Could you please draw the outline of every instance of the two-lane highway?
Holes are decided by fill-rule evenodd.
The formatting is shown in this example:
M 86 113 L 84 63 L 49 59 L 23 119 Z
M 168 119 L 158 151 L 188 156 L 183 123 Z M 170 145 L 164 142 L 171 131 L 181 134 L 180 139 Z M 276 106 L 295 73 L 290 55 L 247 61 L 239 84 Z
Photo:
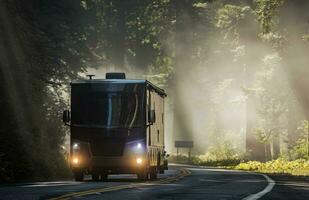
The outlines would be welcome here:
M 29 200 L 38 199 L 67 199 L 74 196 L 84 196 L 90 194 L 101 192 L 110 192 L 132 187 L 151 186 L 156 182 L 159 184 L 175 181 L 181 178 L 186 175 L 182 168 L 177 167 L 166 171 L 165 174 L 159 175 L 157 181 L 141 182 L 136 179 L 136 175 L 110 175 L 108 182 L 98 182 L 92 181 L 90 177 L 83 182 L 76 182 L 72 180 L 66 181 L 40 182 L 32 182 L 32 183 L 0 185 L 0 200 L 15 199 Z
M 113 200 L 122 199 L 196 199 L 205 199 L 209 200 L 213 199 L 220 200 L 228 199 L 249 200 L 262 199 L 260 200 L 271 199 L 309 199 L 309 185 L 308 178 L 303 178 L 279 176 L 268 176 L 261 174 L 213 168 L 206 168 L 190 166 L 171 166 L 167 173 L 160 176 L 158 181 L 149 181 L 145 183 L 137 182 L 134 175 L 128 175 L 110 176 L 109 182 L 95 182 L 91 181 L 81 182 L 68 181 L 56 182 L 44 182 L 5 186 L 0 188 L 0 199 L 91 199 L 109 199 Z
M 244 172 L 210 168 L 200 168 L 187 166 L 186 169 L 190 171 L 190 175 L 187 176 L 179 181 L 150 187 L 135 188 L 128 190 L 122 190 L 115 193 L 97 193 L 92 195 L 84 196 L 83 199 L 157 199 L 217 199 L 243 199 L 264 190 L 269 184 L 268 182 L 263 176 Z M 77 198 L 81 200 L 81 197 Z

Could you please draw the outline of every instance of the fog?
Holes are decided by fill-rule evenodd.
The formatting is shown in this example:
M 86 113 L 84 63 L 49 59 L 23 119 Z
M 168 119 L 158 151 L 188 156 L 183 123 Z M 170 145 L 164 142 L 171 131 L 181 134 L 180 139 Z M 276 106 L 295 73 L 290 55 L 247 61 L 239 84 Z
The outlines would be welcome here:
M 233 160 L 229 164 L 237 164 L 244 160 L 255 160 L 266 161 L 284 157 L 293 160 L 309 158 L 309 54 L 309 0 L 209 0 L 102 1 L 38 1 L 34 0 L 22 1 L 0 1 L 0 88 L 2 96 L 0 100 L 0 141 L 0 182 L 46 178 L 69 174 L 67 162 L 69 157 L 69 148 L 62 148 L 70 135 L 69 127 L 62 125 L 62 111 L 70 109 L 69 100 L 70 81 L 86 77 L 87 74 L 94 74 L 98 78 L 104 78 L 106 72 L 125 72 L 127 77 L 133 79 L 146 79 L 165 90 L 168 95 L 165 102 L 165 145 L 168 153 L 175 154 L 174 140 L 194 140 L 193 156 L 204 157 L 200 160 Z M 184 154 L 188 150 L 182 149 L 180 153 Z
M 165 128 L 166 146 L 168 152 L 175 153 L 174 140 L 194 140 L 194 145 L 193 153 L 197 155 L 208 153 L 209 149 L 215 149 L 221 144 L 230 146 L 241 155 L 252 151 L 264 151 L 268 142 L 271 147 L 271 155 L 274 156 L 276 147 L 278 155 L 288 152 L 290 147 L 298 136 L 297 129 L 302 120 L 306 119 L 305 113 L 308 109 L 308 51 L 308 42 L 302 41 L 302 36 L 308 29 L 308 18 L 307 9 L 296 8 L 287 3 L 281 8 L 276 31 L 261 36 L 261 28 L 250 7 L 241 6 L 243 14 L 233 29 L 224 28 L 220 26 L 218 17 L 210 22 L 198 22 L 193 25 L 184 25 L 191 28 L 182 29 L 164 41 L 167 48 L 175 52 L 174 57 L 176 63 L 172 80 L 169 84 L 162 86 L 169 93 L 166 102 L 166 124 Z M 123 71 L 127 72 L 127 78 L 148 79 L 157 83 L 153 78 L 156 74 L 127 65 L 125 70 L 112 67 L 104 67 L 97 69 L 89 68 L 87 74 L 94 74 L 98 77 L 104 77 L 106 72 Z M 215 3 L 198 12 L 204 15 L 218 8 Z M 185 38 L 194 35 L 198 35 L 198 41 L 194 38 Z M 177 34 L 185 40 L 177 41 Z M 259 130 L 265 131 L 259 135 Z

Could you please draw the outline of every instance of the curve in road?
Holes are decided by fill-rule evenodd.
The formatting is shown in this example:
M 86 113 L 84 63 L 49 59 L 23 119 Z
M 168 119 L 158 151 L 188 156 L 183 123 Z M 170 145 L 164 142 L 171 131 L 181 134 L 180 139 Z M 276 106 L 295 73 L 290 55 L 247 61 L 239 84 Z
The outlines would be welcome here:
M 224 200 L 264 200 L 269 199 L 273 200 L 282 199 L 287 199 L 300 200 L 309 199 L 309 177 L 299 177 L 283 175 L 266 175 L 242 171 L 220 169 L 216 168 L 198 167 L 186 165 L 170 166 L 170 169 L 165 174 L 161 175 L 159 180 L 142 183 L 137 181 L 135 175 L 123 175 L 111 176 L 109 182 L 97 182 L 91 181 L 79 182 L 69 181 L 43 182 L 9 185 L 0 187 L 0 199 L 21 199 L 25 200 L 32 199 L 46 199 L 53 198 L 54 200 L 73 199 L 80 200 L 84 199 L 95 200 L 107 199 L 115 200 L 119 199 L 134 200 L 156 200 L 160 199 L 173 200 L 191 199 Z

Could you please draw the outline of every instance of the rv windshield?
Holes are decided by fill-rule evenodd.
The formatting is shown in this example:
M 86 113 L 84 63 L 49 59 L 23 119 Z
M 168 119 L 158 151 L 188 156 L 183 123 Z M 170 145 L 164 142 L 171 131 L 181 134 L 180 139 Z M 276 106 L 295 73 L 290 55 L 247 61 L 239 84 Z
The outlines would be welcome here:
M 72 106 L 72 125 L 85 125 L 110 128 L 129 128 L 142 126 L 143 108 L 142 110 L 143 102 L 144 88 L 142 84 L 136 84 L 128 83 L 124 84 L 114 83 L 90 83 L 85 84 L 80 84 L 72 85 L 72 98 L 71 102 Z

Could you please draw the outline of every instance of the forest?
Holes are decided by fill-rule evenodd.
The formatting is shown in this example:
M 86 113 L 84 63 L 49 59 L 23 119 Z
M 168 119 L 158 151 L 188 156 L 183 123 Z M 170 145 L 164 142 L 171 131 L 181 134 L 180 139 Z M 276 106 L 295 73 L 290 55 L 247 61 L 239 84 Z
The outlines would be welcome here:
M 166 104 L 166 145 L 168 152 L 175 153 L 174 140 L 193 140 L 195 147 L 193 153 L 201 160 L 211 161 L 224 160 L 240 161 L 244 160 L 269 161 L 284 157 L 286 160 L 309 159 L 309 13 L 309 1 L 305 0 L 111 0 L 71 0 L 59 1 L 37 0 L 0 0 L 0 7 L 0 168 L 0 182 L 9 182 L 25 180 L 43 180 L 70 176 L 66 159 L 67 150 L 66 141 L 70 130 L 62 124 L 62 111 L 69 108 L 68 94 L 71 81 L 83 78 L 90 73 L 102 78 L 105 72 L 126 72 L 128 78 L 147 79 L 166 90 L 168 97 Z

